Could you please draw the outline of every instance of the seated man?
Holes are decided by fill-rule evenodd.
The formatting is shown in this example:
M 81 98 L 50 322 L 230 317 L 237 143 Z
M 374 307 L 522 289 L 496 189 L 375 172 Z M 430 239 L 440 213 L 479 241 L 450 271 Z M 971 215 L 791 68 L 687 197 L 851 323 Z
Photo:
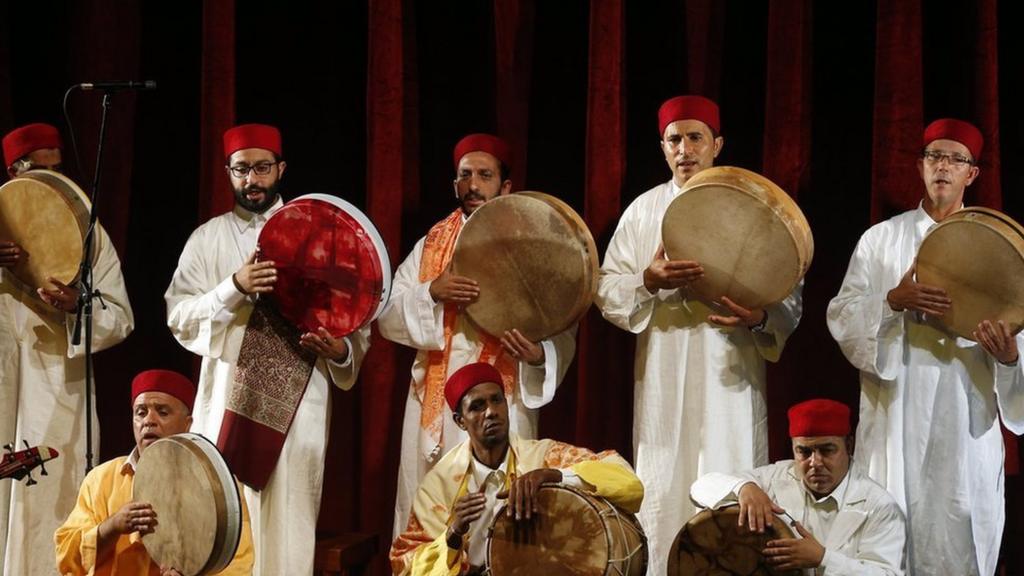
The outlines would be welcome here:
M 760 533 L 770 524 L 772 514 L 787 514 L 800 538 L 770 540 L 763 553 L 769 563 L 781 570 L 815 569 L 814 574 L 833 575 L 903 575 L 905 554 L 905 522 L 898 505 L 886 490 L 850 466 L 853 449 L 849 407 L 833 400 L 817 399 L 798 404 L 789 409 L 790 432 L 795 460 L 785 460 L 733 476 L 719 473 L 703 475 L 691 486 L 691 499 L 700 506 L 714 509 L 739 503 L 739 522 Z
M 445 397 L 458 427 L 468 433 L 469 438 L 455 447 L 426 475 L 417 492 L 407 528 L 393 543 L 390 554 L 393 573 L 412 576 L 476 574 L 486 563 L 486 531 L 506 497 L 513 517 L 527 521 L 538 508 L 535 496 L 540 484 L 558 482 L 588 490 L 632 513 L 638 512 L 643 496 L 643 487 L 626 462 L 612 450 L 596 454 L 589 450 L 550 440 L 526 440 L 509 434 L 508 408 L 500 374 L 491 364 L 475 363 L 464 366 L 451 376 L 445 386 Z
M 191 412 L 196 390 L 190 381 L 178 373 L 164 370 L 148 370 L 137 375 L 132 384 L 133 427 L 136 447 L 128 457 L 120 457 L 99 465 L 87 475 L 80 489 L 76 506 L 62 526 L 55 533 L 57 567 L 62 575 L 150 575 L 175 576 L 180 573 L 172 567 L 159 567 L 150 559 L 140 537 L 160 529 L 157 514 L 149 503 L 131 501 L 135 467 L 140 456 L 148 446 L 161 438 L 188 431 L 192 421 Z M 221 574 L 251 574 L 254 558 L 247 510 L 242 501 L 243 521 L 241 539 L 234 559 Z

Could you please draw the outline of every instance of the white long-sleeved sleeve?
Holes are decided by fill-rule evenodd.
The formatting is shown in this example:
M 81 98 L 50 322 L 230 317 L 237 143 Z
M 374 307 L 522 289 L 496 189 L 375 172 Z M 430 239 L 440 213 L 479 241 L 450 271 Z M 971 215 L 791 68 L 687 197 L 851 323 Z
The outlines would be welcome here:
M 779 303 L 768 306 L 765 310 L 767 317 L 765 328 L 760 331 L 751 331 L 755 345 L 763 359 L 772 362 L 777 362 L 780 358 L 788 337 L 794 332 L 802 316 L 802 292 L 804 283 L 802 279 L 787 298 Z
M 103 227 L 97 223 L 93 262 L 93 288 L 100 291 L 103 301 L 93 301 L 92 349 L 94 353 L 117 344 L 124 340 L 134 328 L 134 318 L 121 268 L 121 264 L 115 248 Z M 67 314 L 65 320 L 69 345 L 67 353 L 70 359 L 85 354 L 84 329 L 82 334 L 83 340 L 78 346 L 72 346 L 75 318 L 75 314 Z
M 575 355 L 577 326 L 575 323 L 572 327 L 548 339 L 541 342 L 545 355 L 545 362 L 540 366 L 532 366 L 524 362 L 520 362 L 519 378 L 521 399 L 524 406 L 531 409 L 537 409 L 551 402 L 555 393 Z
M 1017 435 L 1024 435 L 1024 358 L 1019 357 L 1024 347 L 1024 333 L 1020 333 L 1015 338 L 1019 355 L 1016 365 L 1009 366 L 996 362 L 994 371 L 996 396 L 1000 417 L 1007 429 Z
M 444 304 L 434 302 L 429 292 L 429 283 L 419 282 L 419 272 L 426 238 L 421 238 L 399 267 L 395 275 L 389 300 L 377 321 L 378 327 L 383 337 L 394 342 L 420 350 L 441 350 L 444 346 Z
M 645 330 L 654 313 L 655 295 L 647 290 L 643 282 L 643 273 L 655 255 L 655 249 L 650 250 L 650 254 L 642 254 L 644 246 L 651 243 L 649 238 L 641 238 L 641 223 L 635 216 L 635 202 L 623 214 L 609 244 L 601 269 L 595 301 L 605 318 L 618 327 L 637 334 Z M 657 233 L 660 238 L 660 228 Z
M 363 359 L 370 346 L 370 327 L 366 326 L 349 335 L 345 339 L 349 352 L 347 358 L 342 362 L 324 361 L 332 382 L 342 390 L 349 390 L 353 387 L 358 376 L 360 367 Z

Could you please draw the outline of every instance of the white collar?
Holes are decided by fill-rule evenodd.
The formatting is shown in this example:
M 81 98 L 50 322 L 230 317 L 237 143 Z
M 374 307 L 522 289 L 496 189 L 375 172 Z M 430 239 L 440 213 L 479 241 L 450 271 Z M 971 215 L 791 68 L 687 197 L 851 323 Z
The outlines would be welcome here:
M 813 493 L 801 479 L 800 484 L 803 489 L 805 494 L 816 504 L 820 504 L 824 503 L 831 498 L 836 503 L 837 507 L 842 507 L 844 503 L 853 464 L 851 459 L 851 469 L 849 469 L 840 483 L 833 491 L 826 495 L 818 498 Z
M 140 453 L 137 445 L 132 451 L 126 461 L 122 465 L 120 470 L 122 474 L 127 474 L 130 472 L 133 476 L 139 462 Z

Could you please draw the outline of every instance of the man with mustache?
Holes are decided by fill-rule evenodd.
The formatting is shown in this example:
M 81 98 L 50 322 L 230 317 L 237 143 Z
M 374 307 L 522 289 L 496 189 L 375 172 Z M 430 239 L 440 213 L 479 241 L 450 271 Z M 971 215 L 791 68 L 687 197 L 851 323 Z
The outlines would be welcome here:
M 418 350 L 412 369 L 412 380 L 405 412 L 394 526 L 396 536 L 406 522 L 417 487 L 426 473 L 450 448 L 467 436 L 455 425 L 443 401 L 444 384 L 449 375 L 468 363 L 483 361 L 494 364 L 501 373 L 510 407 L 511 430 L 525 438 L 536 438 L 538 408 L 550 402 L 575 353 L 575 326 L 543 342 L 530 342 L 517 329 L 505 333 L 499 340 L 475 328 L 460 310 L 478 299 L 480 290 L 474 279 L 451 274 L 450 264 L 458 235 L 468 217 L 488 200 L 511 193 L 509 146 L 502 140 L 490 134 L 470 134 L 457 143 L 453 155 L 456 174 L 453 187 L 459 207 L 422 237 L 396 272 L 389 302 L 377 321 L 382 337 Z
M 225 167 L 235 193 L 235 209 L 203 224 L 189 237 L 165 296 L 170 330 L 183 347 L 203 357 L 192 429 L 217 443 L 234 471 L 245 484 L 244 494 L 252 514 L 257 574 L 311 574 L 330 414 L 330 382 L 344 390 L 353 387 L 363 355 L 369 346 L 369 327 L 344 338 L 334 338 L 325 330 L 291 336 L 265 300 L 257 309 L 258 296 L 272 293 L 278 276 L 273 261 L 259 261 L 256 244 L 265 222 L 283 206 L 278 189 L 287 165 L 283 159 L 280 131 L 271 125 L 245 124 L 230 129 L 224 133 Z M 245 396 L 245 392 L 262 383 L 268 396 L 284 405 L 288 404 L 276 395 L 300 389 L 301 399 L 293 413 L 284 415 L 286 436 L 262 423 L 276 415 L 245 412 L 242 408 L 261 402 L 258 397 Z M 283 355 L 275 370 L 239 369 L 239 360 L 276 354 Z M 256 458 L 233 457 L 234 450 L 271 445 L 277 446 Z M 238 430 L 261 436 L 239 439 Z M 243 465 L 255 471 L 252 475 L 238 468 Z M 250 319 L 261 320 L 250 330 Z
M 673 179 L 642 194 L 624 211 L 608 247 L 601 271 L 596 300 L 606 320 L 636 335 L 634 409 L 634 442 L 637 473 L 648 490 L 639 517 L 644 527 L 651 551 L 648 575 L 664 575 L 669 549 L 679 528 L 696 510 L 686 494 L 689 487 L 702 473 L 748 469 L 768 462 L 765 360 L 776 362 L 801 316 L 801 285 L 784 301 L 765 310 L 748 310 L 724 298 L 716 310 L 688 295 L 687 284 L 703 276 L 700 262 L 667 259 L 661 241 L 662 220 L 668 207 L 692 176 L 710 167 L 723 148 L 718 106 L 707 98 L 687 94 L 664 101 L 658 112 L 661 148 Z
M 953 336 L 933 320 L 957 306 L 942 289 L 915 281 L 915 257 L 929 228 L 962 208 L 965 189 L 978 177 L 983 138 L 978 128 L 961 120 L 945 118 L 934 121 L 924 130 L 923 151 L 916 164 L 926 190 L 919 207 L 872 226 L 858 242 L 840 291 L 828 306 L 828 327 L 847 358 L 860 372 L 861 393 L 858 435 L 859 463 L 871 477 L 889 490 L 906 513 L 908 525 L 908 572 L 920 575 L 992 575 L 995 571 L 1004 521 L 1003 471 L 1004 451 L 999 419 L 1015 434 L 1024 433 L 1024 376 L 1018 359 L 1023 337 L 1014 337 L 1004 322 L 982 321 L 974 333 L 975 342 Z
M 0 482 L 0 573 L 33 576 L 53 573 L 52 534 L 75 505 L 76 489 L 84 477 L 86 451 L 84 421 L 89 421 L 95 435 L 92 450 L 99 451 L 99 424 L 95 414 L 85 415 L 85 332 L 78 346 L 71 345 L 80 295 L 77 282 L 67 286 L 53 277 L 33 294 L 18 287 L 11 270 L 33 257 L 10 239 L 0 238 L 0 440 L 22 447 L 24 442 L 53 446 L 61 456 L 46 465 L 49 474 L 32 486 L 11 480 Z M 102 224 L 97 222 L 92 246 L 93 286 L 102 293 L 104 304 L 94 303 L 92 349 L 96 353 L 122 342 L 133 330 L 134 320 L 117 252 Z M 3 138 L 4 165 L 9 178 L 16 178 L 36 169 L 61 172 L 63 143 L 56 126 L 36 122 L 16 129 Z M 53 230 L 39 230 L 40 234 L 52 234 Z
M 443 394 L 455 424 L 468 434 L 468 439 L 453 447 L 426 476 L 419 487 L 406 528 L 392 544 L 390 556 L 393 574 L 404 576 L 481 574 L 487 559 L 487 531 L 498 510 L 507 503 L 511 514 L 517 521 L 528 522 L 538 509 L 536 493 L 543 483 L 562 483 L 591 492 L 630 512 L 636 512 L 643 498 L 643 486 L 624 460 L 611 450 L 599 453 L 552 440 L 527 440 L 510 433 L 509 410 L 502 376 L 492 364 L 474 363 L 460 368 L 447 381 Z
M 760 533 L 770 527 L 774 514 L 787 514 L 799 538 L 770 540 L 763 553 L 768 563 L 778 570 L 806 570 L 829 576 L 894 576 L 904 574 L 905 521 L 898 505 L 887 491 L 859 470 L 851 469 L 853 446 L 850 424 L 850 409 L 844 404 L 828 399 L 814 399 L 797 404 L 788 410 L 789 428 L 794 458 L 745 472 L 732 474 L 714 473 L 703 476 L 694 483 L 690 492 L 693 501 L 704 508 L 716 509 L 739 503 L 739 525 Z

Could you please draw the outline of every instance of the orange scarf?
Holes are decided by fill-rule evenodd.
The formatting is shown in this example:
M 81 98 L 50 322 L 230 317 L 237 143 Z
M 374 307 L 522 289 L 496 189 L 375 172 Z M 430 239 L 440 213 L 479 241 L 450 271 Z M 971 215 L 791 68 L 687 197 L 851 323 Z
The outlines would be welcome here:
M 443 350 L 428 351 L 427 362 L 424 384 L 420 427 L 422 436 L 428 437 L 430 441 L 424 448 L 424 454 L 432 461 L 441 456 L 444 406 L 445 402 L 444 389 L 448 374 L 449 353 L 460 309 L 456 304 L 446 303 L 444 309 L 444 332 L 445 344 Z M 463 224 L 462 211 L 458 208 L 449 216 L 433 226 L 426 236 L 419 274 L 419 282 L 430 282 L 437 278 L 448 268 L 453 255 L 456 241 Z M 510 398 L 514 391 L 517 369 L 517 363 L 503 350 L 499 339 L 480 331 L 480 335 L 483 345 L 478 361 L 492 363 L 501 374 L 506 397 Z

